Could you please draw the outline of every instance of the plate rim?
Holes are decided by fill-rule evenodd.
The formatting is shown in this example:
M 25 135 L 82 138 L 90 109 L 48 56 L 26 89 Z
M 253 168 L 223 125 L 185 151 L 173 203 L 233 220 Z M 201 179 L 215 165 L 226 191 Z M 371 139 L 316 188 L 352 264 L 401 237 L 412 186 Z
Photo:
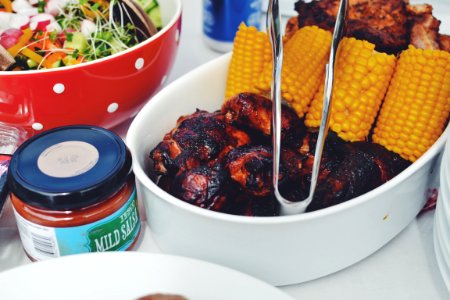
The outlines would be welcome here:
M 20 278 L 22 282 L 26 281 L 28 276 L 32 276 L 36 271 L 43 270 L 54 271 L 60 269 L 63 265 L 75 266 L 79 266 L 79 270 L 84 270 L 86 266 L 86 262 L 94 263 L 94 265 L 89 265 L 89 272 L 96 270 L 95 264 L 101 265 L 106 261 L 113 261 L 119 259 L 125 262 L 129 262 L 133 263 L 137 261 L 151 263 L 155 263 L 163 265 L 173 263 L 180 265 L 183 270 L 185 264 L 195 267 L 192 273 L 194 275 L 203 273 L 207 270 L 213 269 L 219 275 L 229 280 L 236 280 L 236 278 L 246 283 L 242 285 L 246 287 L 250 286 L 252 290 L 258 288 L 276 295 L 281 300 L 294 300 L 291 296 L 280 289 L 262 280 L 245 273 L 229 267 L 199 259 L 177 255 L 162 253 L 158 253 L 131 251 L 112 251 L 110 252 L 99 252 L 70 255 L 22 265 L 0 272 L 0 285 L 2 286 L 1 293 L 9 290 L 5 288 L 5 283 L 12 283 L 15 279 Z M 29 293 L 37 294 L 39 291 L 34 290 Z M 208 294 L 212 289 L 206 289 Z M 43 289 L 48 288 L 44 284 Z M 34 272 L 29 272 L 32 268 Z M 78 274 L 74 270 L 73 274 Z M 84 264 L 78 263 L 83 261 Z

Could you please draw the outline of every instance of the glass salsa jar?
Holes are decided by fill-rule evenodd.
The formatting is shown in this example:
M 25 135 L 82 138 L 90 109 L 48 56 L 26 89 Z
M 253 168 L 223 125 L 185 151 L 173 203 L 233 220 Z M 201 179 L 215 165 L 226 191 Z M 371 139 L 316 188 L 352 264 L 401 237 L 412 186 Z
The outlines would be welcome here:
M 99 127 L 79 125 L 55 128 L 32 137 L 18 148 L 11 159 L 8 175 L 8 186 L 21 240 L 25 251 L 32 260 L 43 260 L 54 257 L 79 253 L 130 250 L 139 238 L 140 222 L 131 155 L 121 138 L 110 131 Z

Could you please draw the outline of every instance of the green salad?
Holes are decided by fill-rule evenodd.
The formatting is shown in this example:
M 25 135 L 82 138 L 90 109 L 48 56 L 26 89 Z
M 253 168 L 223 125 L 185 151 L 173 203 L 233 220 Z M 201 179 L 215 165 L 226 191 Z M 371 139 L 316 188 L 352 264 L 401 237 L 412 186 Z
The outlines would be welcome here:
M 7 0 L 0 0 L 0 40 L 1 70 L 16 70 L 47 69 L 73 65 L 106 57 L 129 48 L 139 43 L 147 37 L 142 29 L 134 25 L 129 12 L 122 3 L 117 0 Z M 159 4 L 156 0 L 137 0 L 154 24 L 158 30 L 162 27 Z

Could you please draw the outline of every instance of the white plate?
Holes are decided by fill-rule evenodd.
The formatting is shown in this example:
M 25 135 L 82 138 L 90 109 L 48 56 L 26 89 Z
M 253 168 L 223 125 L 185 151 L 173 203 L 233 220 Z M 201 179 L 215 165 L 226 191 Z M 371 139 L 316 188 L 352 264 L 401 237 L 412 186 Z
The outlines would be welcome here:
M 107 252 L 76 255 L 59 258 L 31 264 L 0 273 L 0 298 L 9 300 L 18 299 L 44 299 L 48 300 L 55 299 L 61 300 L 78 299 L 116 299 L 120 300 L 135 299 L 141 296 L 152 293 L 173 293 L 182 295 L 191 300 L 231 300 L 235 299 L 286 300 L 293 299 L 274 287 L 237 271 L 203 261 L 168 255 L 132 252 Z
M 441 163 L 440 178 L 440 184 L 438 198 L 438 202 L 436 210 L 440 211 L 444 218 L 442 221 L 445 225 L 448 232 L 450 232 L 450 181 L 449 183 L 450 177 L 450 172 L 448 167 L 449 161 L 448 156 L 444 155 Z M 449 143 L 447 142 L 446 150 L 447 150 Z
M 434 233 L 437 237 L 437 241 L 438 240 L 441 247 L 442 253 L 447 265 L 448 270 L 450 271 L 450 244 L 447 240 L 447 236 L 446 236 L 445 232 L 448 232 L 448 228 L 446 224 L 443 219 L 446 216 L 443 213 L 442 209 L 437 209 L 435 213 L 435 219 L 436 219 L 434 223 L 435 229 Z
M 450 191 L 447 187 L 443 186 L 441 186 L 439 191 L 439 195 L 438 198 L 441 203 L 439 207 L 439 211 L 440 210 L 442 214 L 446 219 L 444 219 L 446 228 L 450 231 Z
M 448 261 L 449 258 L 444 256 L 444 253 L 442 247 L 443 247 L 440 240 L 439 231 L 440 229 L 437 223 L 439 223 L 440 222 L 439 217 L 441 216 L 436 216 L 434 227 L 434 247 L 436 259 L 442 277 L 446 285 L 449 292 L 450 292 L 450 270 L 449 266 Z
M 441 162 L 440 172 L 440 176 L 439 181 L 440 179 L 440 189 L 445 188 L 446 192 L 447 190 L 447 195 L 450 195 L 450 165 L 449 167 L 450 160 L 449 162 L 450 151 L 448 151 L 450 147 L 448 146 L 450 146 L 448 142 L 446 142 L 443 155 Z
M 450 231 L 450 226 L 448 220 L 449 216 L 446 210 L 446 202 L 449 201 L 447 193 L 443 188 L 442 183 L 440 189 L 435 213 L 434 228 L 433 227 L 434 242 L 435 254 L 441 275 L 446 285 L 448 290 L 450 291 L 450 243 L 448 240 L 448 234 Z M 443 162 L 448 158 L 444 156 Z M 442 178 L 442 171 L 441 176 Z
M 450 267 L 450 239 L 449 235 L 450 231 L 450 203 L 447 201 L 450 201 L 450 198 L 446 198 L 450 195 L 442 190 L 439 195 L 435 215 L 436 220 L 435 225 L 439 231 L 438 235 L 441 245 L 444 249 L 447 254 L 446 256 Z

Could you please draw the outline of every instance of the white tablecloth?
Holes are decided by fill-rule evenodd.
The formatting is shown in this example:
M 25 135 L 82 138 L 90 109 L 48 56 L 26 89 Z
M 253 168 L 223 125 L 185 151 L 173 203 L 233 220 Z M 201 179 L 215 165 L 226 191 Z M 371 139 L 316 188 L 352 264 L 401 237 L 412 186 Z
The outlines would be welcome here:
M 317 280 L 291 286 L 279 287 L 296 299 L 308 300 L 321 299 L 369 300 L 373 299 L 420 300 L 427 299 L 440 300 L 450 299 L 450 295 L 447 290 L 441 277 L 434 254 L 433 241 L 433 231 L 434 211 L 430 211 L 419 216 L 402 232 L 383 248 L 366 259 L 344 270 Z M 207 48 L 202 40 L 201 23 L 201 0 L 184 0 L 183 24 L 179 52 L 173 69 L 169 78 L 169 83 L 198 66 L 221 55 Z M 17 230 L 10 203 L 7 203 L 3 214 L 0 219 L 0 272 L 30 262 L 23 252 Z M 152 239 L 150 229 L 144 225 L 140 241 L 137 246 L 137 251 L 148 252 L 160 252 Z M 125 124 L 115 130 L 124 135 L 129 124 Z M 445 12 L 448 19 L 450 11 Z

